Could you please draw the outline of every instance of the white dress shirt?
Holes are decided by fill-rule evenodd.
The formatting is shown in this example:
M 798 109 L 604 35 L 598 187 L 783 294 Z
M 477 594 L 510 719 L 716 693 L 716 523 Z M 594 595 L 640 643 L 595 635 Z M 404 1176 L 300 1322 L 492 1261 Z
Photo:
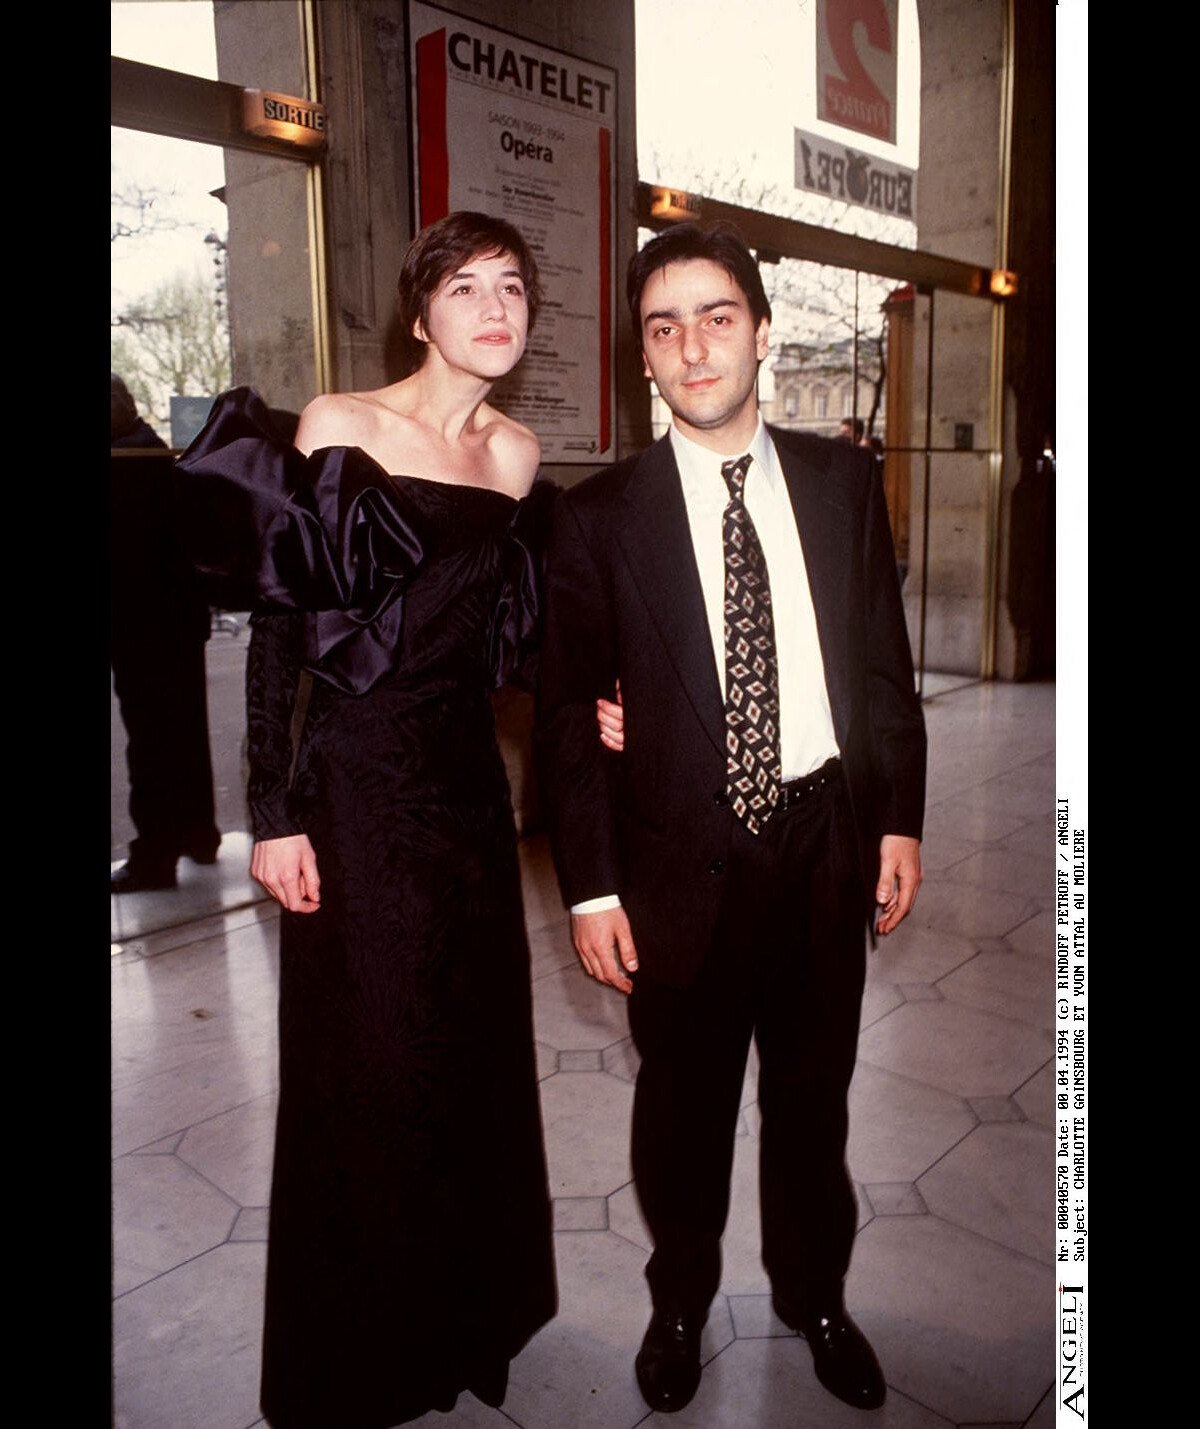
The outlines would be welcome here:
M 839 752 L 833 726 L 811 592 L 793 508 L 775 448 L 761 416 L 748 450 L 752 458 L 744 488 L 745 504 L 763 547 L 769 578 L 779 674 L 781 763 L 784 782 L 809 774 Z M 687 438 L 672 424 L 669 435 L 680 478 L 720 687 L 725 693 L 724 579 L 723 513 L 731 498 L 720 467 L 732 457 L 720 455 Z M 621 905 L 617 895 L 606 895 L 572 906 L 571 913 L 598 912 Z

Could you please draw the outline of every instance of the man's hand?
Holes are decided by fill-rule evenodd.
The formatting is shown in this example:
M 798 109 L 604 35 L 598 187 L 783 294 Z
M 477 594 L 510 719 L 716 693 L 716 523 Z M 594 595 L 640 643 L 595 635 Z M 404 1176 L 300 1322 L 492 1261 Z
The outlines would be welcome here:
M 615 689 L 615 703 L 601 698 L 596 701 L 597 716 L 601 743 L 614 752 L 621 752 L 624 747 L 624 726 L 623 703 L 618 680 Z
M 633 984 L 626 973 L 637 971 L 638 962 L 628 917 L 622 907 L 602 911 L 570 915 L 573 944 L 588 974 L 626 994 L 632 992 Z
M 250 873 L 286 910 L 297 913 L 312 913 L 320 910 L 320 884 L 314 850 L 307 836 L 302 834 L 254 843 Z
M 880 849 L 880 870 L 875 896 L 880 909 L 876 924 L 876 933 L 886 936 L 901 923 L 912 907 L 921 881 L 920 842 L 917 838 L 889 834 L 882 837 Z

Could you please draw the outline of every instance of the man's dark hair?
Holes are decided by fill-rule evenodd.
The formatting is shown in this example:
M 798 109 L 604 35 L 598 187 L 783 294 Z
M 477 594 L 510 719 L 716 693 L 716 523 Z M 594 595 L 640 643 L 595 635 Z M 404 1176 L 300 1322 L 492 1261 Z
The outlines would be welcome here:
M 865 423 L 864 419 L 856 417 L 844 417 L 841 421 L 842 428 L 849 428 L 853 434 L 853 440 L 856 442 L 861 441 L 865 433 Z
M 726 220 L 703 226 L 692 221 L 675 224 L 650 240 L 630 261 L 627 276 L 627 298 L 635 335 L 640 345 L 642 341 L 640 303 L 645 285 L 654 274 L 673 262 L 706 259 L 724 268 L 746 297 L 755 327 L 765 318 L 770 322 L 771 308 L 765 293 L 757 262 L 737 228 Z
M 427 323 L 431 299 L 444 279 L 476 258 L 491 258 L 506 252 L 512 255 L 524 286 L 530 329 L 534 324 L 542 297 L 537 265 L 528 244 L 516 228 L 506 221 L 480 212 L 462 210 L 452 213 L 422 230 L 410 243 L 403 258 L 398 284 L 399 331 L 396 340 L 400 379 L 417 371 L 423 365 L 428 345 L 413 335 L 416 322 Z

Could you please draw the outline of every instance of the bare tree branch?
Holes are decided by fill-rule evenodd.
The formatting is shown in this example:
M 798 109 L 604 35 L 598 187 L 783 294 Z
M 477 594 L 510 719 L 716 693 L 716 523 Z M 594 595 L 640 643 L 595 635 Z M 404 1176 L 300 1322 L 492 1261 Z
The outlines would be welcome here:
M 123 377 L 140 406 L 160 427 L 168 424 L 171 395 L 213 395 L 229 387 L 232 375 L 230 336 L 227 316 L 210 282 L 201 272 L 180 271 L 144 297 L 131 303 L 111 319 L 110 353 L 112 369 Z
M 192 220 L 179 219 L 166 212 L 165 205 L 175 198 L 175 191 L 145 186 L 131 181 L 124 188 L 110 191 L 110 243 L 143 235 L 147 233 L 199 229 L 202 225 Z

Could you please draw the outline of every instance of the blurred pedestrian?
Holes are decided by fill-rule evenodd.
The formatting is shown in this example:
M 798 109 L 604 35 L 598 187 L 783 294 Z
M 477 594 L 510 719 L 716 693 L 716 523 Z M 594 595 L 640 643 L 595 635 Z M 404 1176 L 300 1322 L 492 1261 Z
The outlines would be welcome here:
M 171 514 L 173 462 L 168 447 L 139 415 L 125 382 L 113 372 L 111 385 L 110 538 L 111 589 L 110 652 L 115 687 L 126 732 L 130 814 L 136 831 L 128 860 L 110 875 L 112 894 L 174 888 L 179 855 L 207 865 L 215 862 L 221 836 L 216 826 L 208 729 L 205 648 L 210 622 L 209 606 L 176 542 Z

